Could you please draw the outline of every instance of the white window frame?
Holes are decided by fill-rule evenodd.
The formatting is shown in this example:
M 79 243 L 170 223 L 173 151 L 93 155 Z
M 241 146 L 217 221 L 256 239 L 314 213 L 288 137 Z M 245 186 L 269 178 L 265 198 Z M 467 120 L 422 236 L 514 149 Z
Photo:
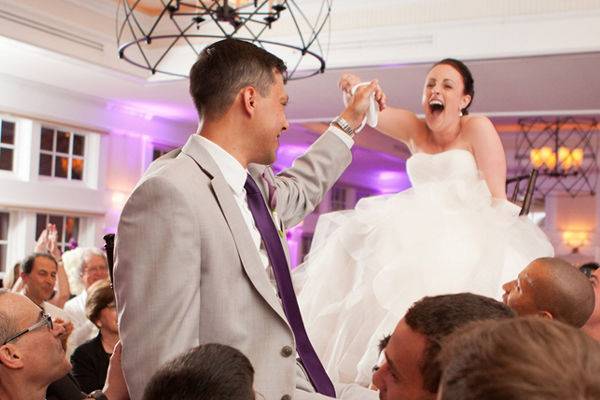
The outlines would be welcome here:
M 8 218 L 7 232 L 7 236 L 4 240 L 0 237 L 0 246 L 5 246 L 6 263 L 8 263 L 9 257 L 9 239 L 10 235 L 11 219 L 11 213 L 5 210 L 0 210 L 0 214 L 7 214 Z M 5 272 L 8 267 L 8 265 L 0 265 L 0 273 L 2 273 L 2 277 L 3 277 Z
M 343 210 L 347 208 L 347 203 L 349 191 L 348 187 L 340 185 L 336 185 L 331 189 L 330 204 L 330 211 L 336 211 Z
M 75 182 L 83 182 L 85 179 L 87 166 L 86 153 L 88 145 L 88 136 L 84 133 L 76 132 L 72 129 L 68 129 L 49 124 L 42 123 L 40 126 L 40 142 L 39 151 L 40 159 L 42 154 L 52 156 L 51 171 L 51 175 L 42 175 L 39 171 L 39 159 L 38 157 L 37 171 L 39 177 L 54 179 L 60 179 Z M 53 129 L 53 150 L 46 150 L 41 148 L 41 141 L 42 129 Z M 70 134 L 69 139 L 69 146 L 68 153 L 59 152 L 57 149 L 57 137 L 59 131 Z M 56 161 L 58 157 L 68 158 L 67 177 L 59 177 L 55 176 Z M 73 179 L 72 174 L 73 159 L 82 160 L 83 162 L 83 167 L 81 179 Z M 83 155 L 77 155 L 73 154 L 74 141 L 75 135 L 83 137 L 84 142 Z
M 17 121 L 13 118 L 8 117 L 0 114 L 0 125 L 2 121 L 10 122 L 15 125 L 14 132 L 14 144 L 9 144 L 0 142 L 0 148 L 11 149 L 13 152 L 13 157 L 11 169 L 9 170 L 0 169 L 0 174 L 5 175 L 14 175 L 17 163 L 18 153 L 17 155 L 18 145 L 18 136 L 19 138 L 18 129 L 18 125 Z

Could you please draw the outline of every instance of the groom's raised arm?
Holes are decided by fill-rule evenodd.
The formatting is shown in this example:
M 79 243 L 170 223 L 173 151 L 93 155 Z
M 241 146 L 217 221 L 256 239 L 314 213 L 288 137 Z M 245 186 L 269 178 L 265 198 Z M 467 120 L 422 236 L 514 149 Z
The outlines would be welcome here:
M 304 154 L 295 160 L 292 166 L 273 177 L 277 195 L 277 210 L 287 228 L 296 225 L 320 203 L 325 193 L 331 188 L 351 162 L 352 158 L 350 148 L 353 140 L 348 137 L 345 142 L 339 135 L 347 135 L 339 130 L 335 133 L 335 128 L 329 128 L 318 140 L 314 142 Z
M 276 209 L 286 227 L 291 227 L 297 224 L 319 204 L 325 194 L 339 178 L 352 159 L 350 149 L 355 141 L 351 137 L 360 125 L 371 104 L 376 101 L 383 108 L 382 92 L 376 80 L 358 89 L 348 105 L 316 142 L 313 143 L 305 153 L 294 161 L 293 165 L 276 176 L 266 176 L 273 179 L 271 183 L 277 188 L 277 205 Z

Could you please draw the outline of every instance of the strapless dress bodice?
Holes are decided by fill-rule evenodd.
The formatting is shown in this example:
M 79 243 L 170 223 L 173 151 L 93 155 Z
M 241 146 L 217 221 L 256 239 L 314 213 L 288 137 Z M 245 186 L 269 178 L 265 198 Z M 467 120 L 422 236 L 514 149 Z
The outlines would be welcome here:
M 452 149 L 444 152 L 432 154 L 424 153 L 417 153 L 413 155 L 406 162 L 407 173 L 414 187 L 426 183 L 445 182 L 457 180 L 463 180 L 470 181 L 475 179 L 479 179 L 479 172 L 473 154 L 467 150 L 461 149 Z

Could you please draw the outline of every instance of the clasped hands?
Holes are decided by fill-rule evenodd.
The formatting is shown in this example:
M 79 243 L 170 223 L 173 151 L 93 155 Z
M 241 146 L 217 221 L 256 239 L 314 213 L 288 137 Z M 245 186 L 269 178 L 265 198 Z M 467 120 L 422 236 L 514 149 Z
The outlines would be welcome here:
M 354 129 L 360 126 L 370 108 L 371 98 L 375 100 L 379 111 L 383 111 L 386 107 L 386 103 L 387 97 L 381 88 L 377 79 L 373 80 L 368 84 L 357 87 L 353 94 L 352 89 L 361 82 L 358 76 L 351 74 L 342 74 L 338 85 L 342 91 L 350 96 L 349 104 L 341 115 Z

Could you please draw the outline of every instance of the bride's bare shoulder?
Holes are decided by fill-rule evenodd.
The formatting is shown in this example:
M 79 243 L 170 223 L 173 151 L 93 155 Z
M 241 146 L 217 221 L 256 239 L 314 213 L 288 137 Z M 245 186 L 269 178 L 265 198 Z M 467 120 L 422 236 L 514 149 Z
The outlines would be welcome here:
M 466 115 L 461 118 L 462 122 L 463 128 L 482 127 L 489 126 L 493 127 L 493 124 L 489 118 L 483 115 Z
M 462 134 L 466 139 L 470 139 L 474 137 L 494 137 L 498 135 L 494 125 L 488 117 L 481 115 L 468 115 L 463 117 L 462 118 Z

